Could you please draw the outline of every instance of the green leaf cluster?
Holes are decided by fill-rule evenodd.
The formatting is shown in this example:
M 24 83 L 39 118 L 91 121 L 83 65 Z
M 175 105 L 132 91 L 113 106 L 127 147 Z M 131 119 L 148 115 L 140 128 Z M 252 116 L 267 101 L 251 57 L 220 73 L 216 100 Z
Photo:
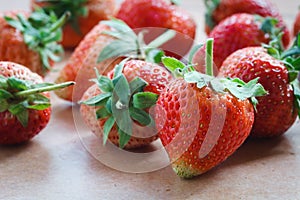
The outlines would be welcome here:
M 89 11 L 86 5 L 87 1 L 88 0 L 35 0 L 38 2 L 42 2 L 47 4 L 42 8 L 45 12 L 49 14 L 53 12 L 59 17 L 63 16 L 66 11 L 70 13 L 70 16 L 67 23 L 69 23 L 76 32 L 80 35 L 82 34 L 81 29 L 80 31 L 79 23 L 78 21 L 79 17 L 87 17 Z
M 108 136 L 112 128 L 116 125 L 118 130 L 119 138 L 119 147 L 123 149 L 130 139 L 132 134 L 132 125 L 134 121 L 143 126 L 152 126 L 154 122 L 151 116 L 144 110 L 156 104 L 158 95 L 150 92 L 143 92 L 144 87 L 149 84 L 138 76 L 130 82 L 128 82 L 122 71 L 127 58 L 115 67 L 115 71 L 113 79 L 109 79 L 108 77 L 100 75 L 96 69 L 97 78 L 92 80 L 97 84 L 101 91 L 101 94 L 100 94 L 80 103 L 90 106 L 99 106 L 99 108 L 96 112 L 97 119 L 106 119 L 103 130 L 103 144 L 107 143 Z
M 115 39 L 106 46 L 100 53 L 97 61 L 100 62 L 105 60 L 109 58 L 121 56 L 129 57 L 144 60 L 148 62 L 161 63 L 161 57 L 164 56 L 164 52 L 157 48 L 174 37 L 176 33 L 172 30 L 168 30 L 163 34 L 148 44 L 145 44 L 144 37 L 145 31 L 142 31 L 137 34 L 124 22 L 120 20 L 116 19 L 109 20 L 101 21 L 101 23 L 111 27 L 112 30 L 108 31 L 105 31 L 102 33 L 111 36 Z
M 61 45 L 57 43 L 62 37 L 62 32 L 61 27 L 65 22 L 68 16 L 68 14 L 63 15 L 62 17 L 58 19 L 54 12 L 47 14 L 43 9 L 36 9 L 28 18 L 21 14 L 17 15 L 16 19 L 11 17 L 5 16 L 5 21 L 13 27 L 19 30 L 23 35 L 24 41 L 28 47 L 30 49 L 37 52 L 40 56 L 43 66 L 43 71 L 45 72 L 50 69 L 50 65 L 49 60 L 52 60 L 56 62 L 60 61 L 60 54 L 63 53 L 63 49 Z

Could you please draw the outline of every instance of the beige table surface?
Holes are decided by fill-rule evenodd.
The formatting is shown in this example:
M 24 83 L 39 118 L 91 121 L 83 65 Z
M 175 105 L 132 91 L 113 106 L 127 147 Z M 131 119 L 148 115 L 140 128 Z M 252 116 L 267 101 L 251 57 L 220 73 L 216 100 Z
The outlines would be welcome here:
M 115 170 L 102 164 L 98 159 L 105 155 L 93 153 L 93 146 L 101 145 L 90 133 L 82 134 L 77 117 L 73 118 L 72 106 L 68 103 L 58 99 L 53 93 L 52 97 L 53 105 L 53 114 L 49 125 L 36 137 L 28 144 L 16 147 L 0 147 L 0 200 L 44 200 L 129 199 L 300 199 L 300 125 L 298 121 L 284 136 L 270 140 L 249 140 L 231 157 L 225 162 L 208 173 L 191 180 L 183 180 L 177 177 L 169 166 L 153 172 L 145 173 L 127 173 Z M 205 41 L 203 30 L 203 17 L 204 8 L 201 0 L 183 0 L 183 5 L 194 17 L 198 24 L 198 31 L 197 42 Z M 274 0 L 290 27 L 300 2 L 296 0 Z M 19 9 L 28 9 L 28 1 L 22 0 L 0 0 L 0 10 Z M 47 79 L 49 81 L 54 80 L 58 72 L 53 72 Z M 55 66 L 58 70 L 64 63 Z M 74 113 L 79 109 L 75 106 Z

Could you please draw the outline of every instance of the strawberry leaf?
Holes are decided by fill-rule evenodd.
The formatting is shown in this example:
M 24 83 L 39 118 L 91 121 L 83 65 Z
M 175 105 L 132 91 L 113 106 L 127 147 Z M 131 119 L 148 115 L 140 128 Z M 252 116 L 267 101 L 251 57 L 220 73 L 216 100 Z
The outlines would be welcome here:
M 105 145 L 107 141 L 108 137 L 109 134 L 111 130 L 115 123 L 115 120 L 113 116 L 109 117 L 111 118 L 108 118 L 104 125 L 103 136 L 103 144 Z
M 131 93 L 142 92 L 143 88 L 147 85 L 149 84 L 146 81 L 139 77 L 136 77 L 136 78 L 132 80 L 129 84 L 130 89 Z
M 13 88 L 19 91 L 25 90 L 29 88 L 29 82 L 24 80 L 19 79 L 14 77 L 10 77 L 7 79 L 7 83 L 11 89 L 12 88 Z
M 37 9 L 30 15 L 28 19 L 23 15 L 18 13 L 16 20 L 10 17 L 4 17 L 8 24 L 17 29 L 23 34 L 24 41 L 30 50 L 36 51 L 40 55 L 43 66 L 43 70 L 46 72 L 50 67 L 49 60 L 58 61 L 58 55 L 63 52 L 63 48 L 57 42 L 61 39 L 62 35 L 61 26 L 67 21 L 68 14 L 63 15 L 58 20 L 53 12 L 48 14 L 47 15 L 43 9 Z
M 131 118 L 136 121 L 140 123 L 141 125 L 145 126 L 149 125 L 152 121 L 151 117 L 150 117 L 149 113 L 146 112 L 142 110 L 137 108 L 131 107 L 129 110 Z
M 12 115 L 16 116 L 19 122 L 21 123 L 23 127 L 27 127 L 28 123 L 28 119 L 29 115 L 28 111 L 25 106 L 29 104 L 25 101 L 22 102 L 21 102 L 17 104 L 10 105 L 8 108 L 8 110 Z
M 13 98 L 13 96 L 10 92 L 6 91 L 8 90 L 0 89 L 0 99 L 3 100 L 11 98 Z
M 91 106 L 97 106 L 104 105 L 108 99 L 109 98 L 111 97 L 112 93 L 108 92 L 109 93 L 102 93 L 85 101 L 80 102 L 78 103 L 83 104 Z
M 129 84 L 127 80 L 123 74 L 122 74 L 115 87 L 114 92 L 117 96 L 118 97 L 118 101 L 120 104 L 121 105 L 122 103 L 122 106 L 128 106 L 130 98 L 131 93 L 130 90 Z
M 299 79 L 295 79 L 291 84 L 293 88 L 295 99 L 295 105 L 298 111 L 298 116 L 300 119 L 300 84 L 298 80 Z
M 178 69 L 184 70 L 186 67 L 186 65 L 180 61 L 175 58 L 169 57 L 163 57 L 162 60 L 162 62 L 167 69 L 172 72 L 173 72 Z
M 132 134 L 128 133 L 129 132 L 124 132 L 123 130 L 119 128 L 118 130 L 119 136 L 119 146 L 120 148 L 124 148 L 127 143 L 128 143 L 130 139 Z
M 103 107 L 101 108 L 96 111 L 96 115 L 97 119 L 100 119 L 105 118 L 111 115 L 111 113 L 109 113 L 105 107 Z
M 0 99 L 0 112 L 4 112 L 4 111 L 8 110 L 9 106 L 8 102 L 6 100 Z
M 142 109 L 149 108 L 156 104 L 158 97 L 158 95 L 151 92 L 140 92 L 133 95 L 133 107 L 135 108 Z

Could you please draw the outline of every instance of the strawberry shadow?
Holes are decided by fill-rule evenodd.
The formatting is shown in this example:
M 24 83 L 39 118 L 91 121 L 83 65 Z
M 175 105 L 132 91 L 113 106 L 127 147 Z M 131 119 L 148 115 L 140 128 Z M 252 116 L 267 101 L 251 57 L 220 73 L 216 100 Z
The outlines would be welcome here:
M 256 138 L 248 138 L 242 146 L 230 157 L 225 161 L 223 166 L 221 167 L 228 167 L 238 165 L 242 165 L 259 160 L 264 160 L 270 157 L 272 157 L 290 155 L 294 154 L 293 151 L 292 145 L 291 145 L 289 140 L 285 135 L 273 138 L 260 139 Z
M 39 139 L 34 139 L 26 143 L 19 145 L 4 146 L 0 145 L 0 177 L 1 175 L 0 184 L 5 188 L 1 188 L 1 192 L 5 197 L 5 193 L 7 193 L 11 196 L 18 195 L 16 189 L 17 188 L 23 188 L 24 190 L 31 189 L 30 186 L 38 184 L 42 180 L 49 177 L 49 168 L 51 160 L 50 155 L 48 151 L 39 141 Z

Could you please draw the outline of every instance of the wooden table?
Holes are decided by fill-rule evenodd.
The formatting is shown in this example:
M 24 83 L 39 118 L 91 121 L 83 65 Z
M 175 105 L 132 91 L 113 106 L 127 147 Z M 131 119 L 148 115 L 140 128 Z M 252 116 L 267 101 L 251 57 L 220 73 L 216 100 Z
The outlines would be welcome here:
M 127 173 L 115 170 L 101 163 L 97 154 L 93 154 L 92 148 L 102 144 L 95 140 L 89 140 L 93 137 L 91 133 L 80 133 L 81 129 L 76 115 L 78 109 L 67 102 L 59 100 L 53 93 L 52 97 L 53 105 L 53 114 L 49 125 L 36 137 L 28 144 L 15 147 L 0 147 L 0 200 L 57 200 L 108 199 L 300 199 L 300 125 L 299 120 L 284 136 L 268 140 L 249 140 L 231 157 L 224 163 L 207 173 L 191 180 L 183 180 L 177 177 L 169 166 L 149 173 Z M 197 42 L 202 42 L 207 38 L 203 32 L 204 22 L 204 8 L 202 0 L 184 0 L 183 5 L 194 17 L 198 24 Z M 280 0 L 275 1 L 290 28 L 295 15 L 299 1 L 295 0 L 284 1 Z M 19 9 L 28 9 L 28 1 L 12 0 L 8 1 L 0 0 L 1 5 L 0 10 Z M 59 72 L 55 71 L 45 79 L 52 82 Z M 61 68 L 65 62 L 56 65 L 57 69 Z

